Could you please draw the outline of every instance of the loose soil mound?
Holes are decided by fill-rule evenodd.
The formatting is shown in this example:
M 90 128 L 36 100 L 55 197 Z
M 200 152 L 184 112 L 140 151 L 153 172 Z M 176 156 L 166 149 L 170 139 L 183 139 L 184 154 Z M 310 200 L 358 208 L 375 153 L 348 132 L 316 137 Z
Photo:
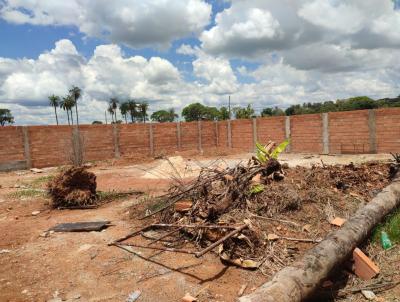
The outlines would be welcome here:
M 86 167 L 72 167 L 63 171 L 52 180 L 48 185 L 48 191 L 51 198 L 53 207 L 58 208 L 60 207 L 65 208 L 84 207 L 96 204 L 96 178 L 95 174 L 86 170 Z

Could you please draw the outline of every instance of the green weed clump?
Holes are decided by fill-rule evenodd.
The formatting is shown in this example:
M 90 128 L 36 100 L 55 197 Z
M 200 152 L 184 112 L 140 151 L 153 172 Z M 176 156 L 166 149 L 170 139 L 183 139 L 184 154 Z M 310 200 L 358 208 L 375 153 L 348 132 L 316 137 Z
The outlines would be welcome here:
M 375 243 L 380 243 L 381 230 L 382 231 L 384 231 L 388 234 L 389 238 L 393 244 L 397 244 L 400 243 L 400 209 L 397 209 L 397 210 L 390 214 L 386 217 L 385 221 L 380 224 L 374 229 L 372 238 Z

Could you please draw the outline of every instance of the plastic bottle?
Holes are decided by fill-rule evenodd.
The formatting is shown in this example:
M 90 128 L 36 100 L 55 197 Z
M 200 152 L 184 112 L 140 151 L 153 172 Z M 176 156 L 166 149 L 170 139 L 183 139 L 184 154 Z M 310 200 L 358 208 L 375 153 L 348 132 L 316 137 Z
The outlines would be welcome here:
M 381 244 L 383 248 L 384 249 L 386 250 L 392 247 L 392 244 L 389 238 L 387 233 L 384 231 L 382 231 L 381 234 Z

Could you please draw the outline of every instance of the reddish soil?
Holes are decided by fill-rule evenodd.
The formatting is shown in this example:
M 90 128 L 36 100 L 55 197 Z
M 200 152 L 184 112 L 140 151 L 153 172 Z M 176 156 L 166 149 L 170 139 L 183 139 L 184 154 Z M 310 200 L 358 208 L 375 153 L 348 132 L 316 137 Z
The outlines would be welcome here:
M 131 220 L 129 211 L 138 201 L 137 197 L 115 201 L 97 209 L 85 210 L 58 210 L 50 209 L 47 199 L 39 197 L 25 199 L 11 198 L 9 194 L 20 189 L 11 188 L 15 183 L 28 182 L 44 175 L 28 173 L 23 176 L 12 173 L 1 173 L 0 181 L 4 185 L 0 190 L 0 250 L 10 250 L 0 255 L 0 301 L 48 301 L 58 292 L 60 297 L 64 299 L 74 294 L 80 293 L 80 301 L 124 301 L 131 292 L 141 289 L 142 295 L 139 301 L 178 301 L 188 292 L 193 295 L 204 288 L 199 295 L 200 301 L 233 301 L 243 283 L 249 283 L 249 290 L 266 280 L 260 273 L 247 271 L 233 267 L 225 267 L 214 254 L 209 254 L 200 259 L 187 255 L 164 253 L 154 257 L 151 263 L 116 247 L 106 245 L 110 242 L 126 234 L 134 227 L 141 226 L 144 222 Z M 145 180 L 122 177 L 115 173 L 98 173 L 98 189 L 105 190 L 133 189 L 156 192 L 167 187 L 168 181 Z M 41 237 L 42 233 L 59 222 L 110 220 L 114 225 L 101 232 L 77 233 L 54 233 L 46 237 Z M 146 250 L 140 250 L 141 255 L 148 256 L 154 253 Z M 32 216 L 32 211 L 40 211 L 40 215 Z M 137 210 L 142 212 L 144 207 L 137 205 Z M 192 265 L 177 272 L 176 269 Z
M 48 301 L 56 295 L 65 300 L 79 293 L 80 298 L 72 301 L 125 301 L 129 294 L 137 289 L 143 293 L 138 301 L 179 301 L 187 292 L 193 295 L 200 291 L 199 301 L 235 301 L 238 291 L 243 284 L 249 285 L 244 293 L 250 292 L 268 279 L 258 271 L 249 271 L 234 267 L 225 267 L 215 253 L 210 253 L 199 259 L 190 255 L 170 253 L 162 253 L 152 257 L 150 262 L 119 248 L 106 245 L 110 242 L 129 233 L 133 228 L 143 226 L 144 222 L 130 218 L 143 213 L 146 197 L 129 197 L 106 204 L 97 209 L 83 210 L 55 210 L 50 208 L 48 198 L 40 197 L 12 196 L 11 193 L 21 192 L 21 188 L 14 188 L 15 185 L 27 184 L 49 174 L 56 174 L 54 169 L 41 174 L 25 173 L 0 173 L 0 285 L 0 301 Z M 97 176 L 99 190 L 106 191 L 115 190 L 119 191 L 136 190 L 152 194 L 158 194 L 168 188 L 169 180 L 140 179 L 131 166 L 119 165 L 115 167 L 103 163 L 91 169 Z M 114 225 L 101 232 L 77 233 L 52 233 L 45 238 L 43 233 L 59 222 L 110 220 Z M 380 251 L 374 259 L 382 269 L 382 274 L 398 278 L 400 258 L 399 248 L 395 247 L 389 252 Z M 377 295 L 385 301 L 395 301 L 400 294 L 398 287 Z M 158 253 L 154 251 L 134 249 L 146 257 Z M 363 301 L 362 295 L 358 294 L 349 296 L 348 301 Z M 305 210 L 311 212 L 316 211 L 311 203 L 305 206 Z M 31 214 L 35 211 L 41 211 L 36 217 Z M 306 249 L 308 244 L 301 244 L 301 249 Z M 295 219 L 292 213 L 286 219 Z

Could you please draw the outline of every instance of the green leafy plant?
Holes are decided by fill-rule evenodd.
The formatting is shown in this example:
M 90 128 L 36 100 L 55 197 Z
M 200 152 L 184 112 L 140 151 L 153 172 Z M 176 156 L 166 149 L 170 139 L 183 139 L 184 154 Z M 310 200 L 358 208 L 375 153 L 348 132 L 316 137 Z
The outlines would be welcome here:
M 252 194 L 257 194 L 263 192 L 265 188 L 264 185 L 260 184 L 255 184 L 257 185 L 254 185 L 251 187 L 249 192 Z
M 394 212 L 388 215 L 384 221 L 375 228 L 372 234 L 372 239 L 375 243 L 379 244 L 380 241 L 381 231 L 385 231 L 388 234 L 389 238 L 392 242 L 392 243 L 396 244 L 400 243 L 400 209 L 399 209 Z
M 282 153 L 290 143 L 289 139 L 286 139 L 286 140 L 279 144 L 278 146 L 271 150 L 270 145 L 266 146 L 261 145 L 259 142 L 256 142 L 256 149 L 257 147 L 256 154 L 257 158 L 261 163 L 265 163 L 270 159 L 277 159 L 280 153 Z

